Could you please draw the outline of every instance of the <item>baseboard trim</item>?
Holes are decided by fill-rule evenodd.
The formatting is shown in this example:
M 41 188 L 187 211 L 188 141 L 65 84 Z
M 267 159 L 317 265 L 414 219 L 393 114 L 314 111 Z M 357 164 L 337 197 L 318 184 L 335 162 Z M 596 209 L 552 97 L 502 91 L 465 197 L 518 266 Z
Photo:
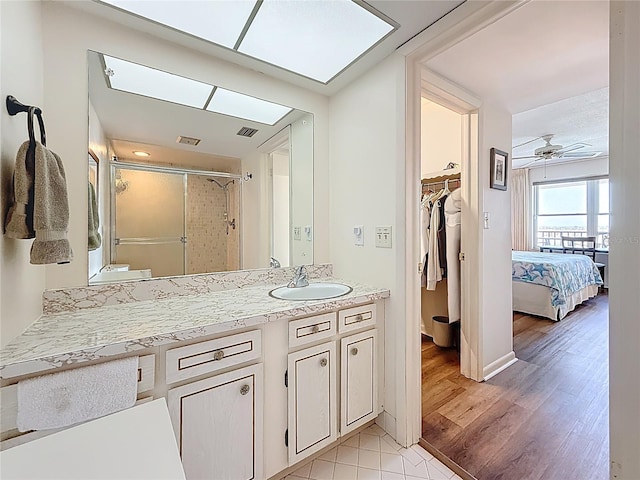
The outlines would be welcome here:
M 477 480 L 476 478 L 462 467 L 452 460 L 431 444 L 422 438 L 419 438 L 418 444 L 437 459 L 445 465 L 456 474 L 464 480 Z
M 483 380 L 486 381 L 498 374 L 513 364 L 518 360 L 515 355 L 516 354 L 512 351 L 483 368 Z

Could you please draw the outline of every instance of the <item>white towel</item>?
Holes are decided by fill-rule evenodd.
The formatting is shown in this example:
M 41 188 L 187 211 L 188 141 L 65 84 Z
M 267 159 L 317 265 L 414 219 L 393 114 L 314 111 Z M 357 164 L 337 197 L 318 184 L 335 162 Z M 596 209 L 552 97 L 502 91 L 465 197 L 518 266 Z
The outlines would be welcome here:
M 64 371 L 20 381 L 17 388 L 18 406 L 17 425 L 19 431 L 44 430 L 64 427 L 110 414 L 133 406 L 137 396 L 137 379 L 138 357 L 131 357 L 96 365 Z

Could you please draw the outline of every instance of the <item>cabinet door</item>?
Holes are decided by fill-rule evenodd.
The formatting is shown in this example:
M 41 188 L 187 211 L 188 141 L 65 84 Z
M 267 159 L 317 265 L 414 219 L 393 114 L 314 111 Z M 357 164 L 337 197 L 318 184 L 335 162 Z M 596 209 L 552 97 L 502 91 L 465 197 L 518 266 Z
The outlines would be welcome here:
M 376 353 L 376 330 L 371 330 L 341 339 L 341 436 L 373 419 L 377 416 L 377 376 Z
M 336 347 L 334 342 L 329 342 L 297 352 L 288 355 L 288 401 L 289 423 L 288 427 L 289 457 L 290 465 L 332 443 L 337 437 Z
M 262 478 L 262 374 L 262 365 L 255 365 L 182 386 L 168 391 L 167 401 L 185 472 L 187 479 L 246 480 Z

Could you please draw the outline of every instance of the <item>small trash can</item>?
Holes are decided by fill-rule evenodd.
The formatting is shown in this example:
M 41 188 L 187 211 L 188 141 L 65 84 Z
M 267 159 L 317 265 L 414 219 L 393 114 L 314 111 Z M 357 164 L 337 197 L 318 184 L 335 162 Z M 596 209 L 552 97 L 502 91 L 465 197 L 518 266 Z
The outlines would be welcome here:
M 437 346 L 445 348 L 449 348 L 453 346 L 453 329 L 451 324 L 449 324 L 449 318 L 445 316 L 433 316 L 433 341 Z

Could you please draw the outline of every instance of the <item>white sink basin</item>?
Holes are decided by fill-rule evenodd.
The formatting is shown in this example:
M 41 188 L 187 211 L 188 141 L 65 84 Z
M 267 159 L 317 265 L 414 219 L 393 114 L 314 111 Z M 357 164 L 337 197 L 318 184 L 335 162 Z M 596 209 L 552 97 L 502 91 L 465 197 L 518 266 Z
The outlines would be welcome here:
M 290 288 L 286 286 L 276 288 L 268 292 L 270 296 L 278 299 L 287 300 L 297 300 L 301 301 L 310 300 L 321 300 L 339 297 L 347 294 L 353 291 L 351 287 L 343 284 L 335 283 L 325 283 L 319 282 L 317 283 L 312 283 L 305 287 Z

